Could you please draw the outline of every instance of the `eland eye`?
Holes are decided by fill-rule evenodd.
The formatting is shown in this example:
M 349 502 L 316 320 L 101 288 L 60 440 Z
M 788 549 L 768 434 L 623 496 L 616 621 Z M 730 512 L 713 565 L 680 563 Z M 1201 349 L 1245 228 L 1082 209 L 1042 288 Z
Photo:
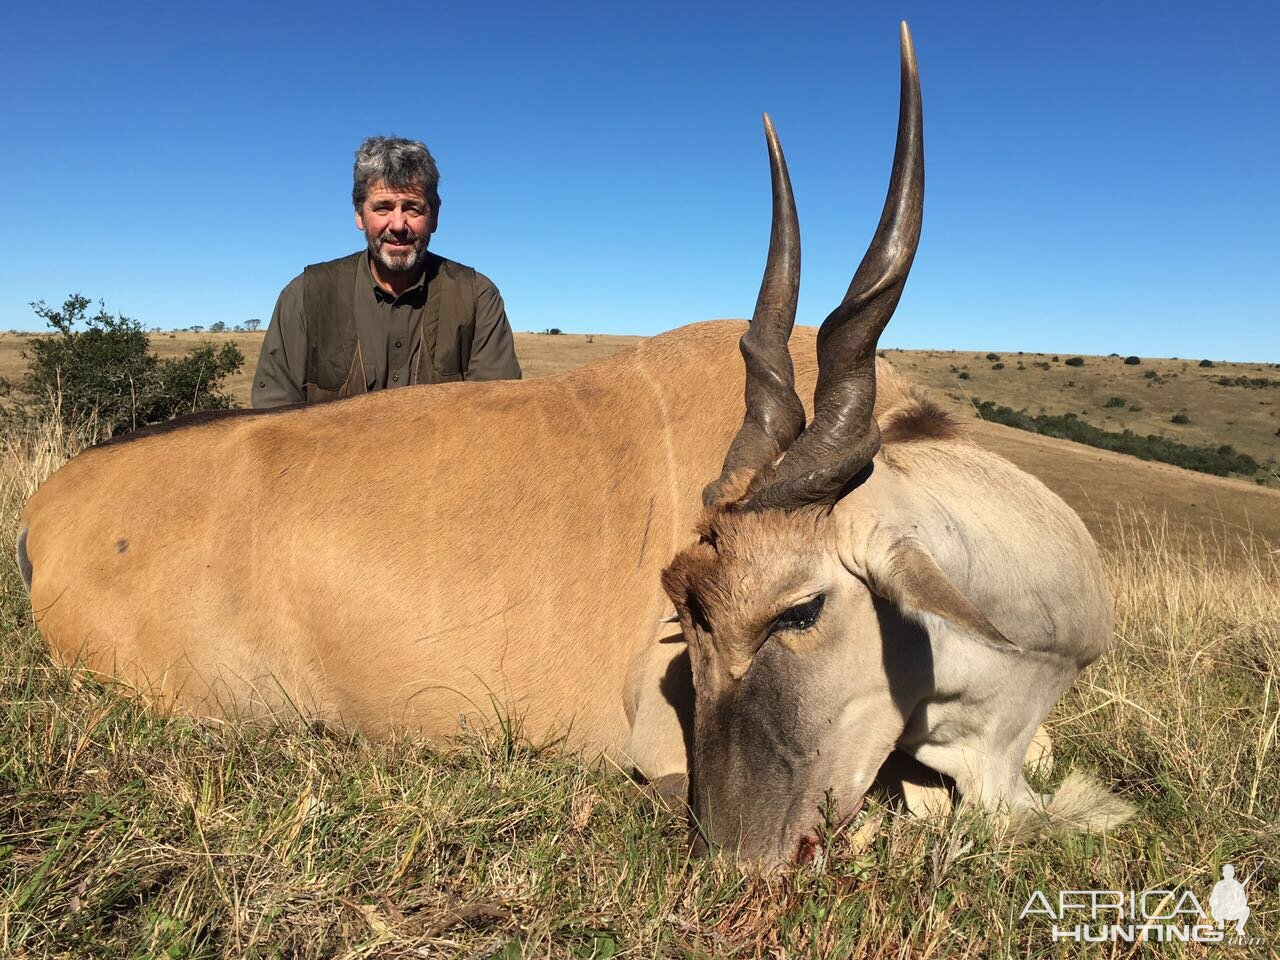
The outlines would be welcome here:
M 807 630 L 815 624 L 822 611 L 825 600 L 825 594 L 820 593 L 805 602 L 792 606 L 775 619 L 770 629 L 770 633 L 785 630 L 798 631 Z

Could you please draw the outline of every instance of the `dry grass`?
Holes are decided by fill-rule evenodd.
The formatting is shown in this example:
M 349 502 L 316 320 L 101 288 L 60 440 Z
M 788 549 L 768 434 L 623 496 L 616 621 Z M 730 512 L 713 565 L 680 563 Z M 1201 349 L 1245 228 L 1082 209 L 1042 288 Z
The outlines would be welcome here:
M 512 727 L 472 737 L 447 754 L 411 735 L 380 744 L 296 726 L 206 725 L 154 716 L 108 688 L 50 665 L 35 630 L 11 553 L 17 512 L 37 483 L 90 436 L 53 426 L 0 443 L 0 593 L 0 956 L 199 957 L 973 957 L 1058 955 L 1043 920 L 1017 918 L 1033 890 L 1186 886 L 1205 900 L 1220 862 L 1257 866 L 1250 931 L 1277 940 L 1280 915 L 1273 893 L 1280 876 L 1280 777 L 1275 773 L 1280 712 L 1280 560 L 1262 544 L 1190 538 L 1140 516 L 1123 522 L 1106 559 L 1118 606 L 1117 648 L 1068 691 L 1051 719 L 1060 772 L 1072 766 L 1092 771 L 1137 805 L 1138 817 L 1106 837 L 1054 836 L 1012 849 L 993 840 L 993 823 L 975 813 L 918 823 L 874 803 L 865 817 L 881 819 L 868 847 L 835 837 L 823 869 L 765 878 L 727 862 L 689 860 L 684 824 L 619 777 L 526 746 Z M 1209 951 L 1175 944 L 1159 947 L 1160 956 L 1199 956 Z M 1097 955 L 1130 956 L 1149 948 L 1117 946 Z

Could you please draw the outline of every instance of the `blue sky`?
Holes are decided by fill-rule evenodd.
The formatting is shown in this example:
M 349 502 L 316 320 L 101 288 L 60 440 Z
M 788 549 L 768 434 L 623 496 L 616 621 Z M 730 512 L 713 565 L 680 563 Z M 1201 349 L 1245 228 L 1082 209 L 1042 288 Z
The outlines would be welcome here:
M 280 288 L 305 265 L 359 248 L 349 201 L 352 152 L 366 134 L 391 133 L 425 139 L 440 162 L 444 208 L 432 249 L 486 272 L 502 289 L 514 329 L 649 334 L 694 320 L 750 314 L 767 243 L 770 190 L 759 113 L 772 113 L 791 166 L 805 247 L 799 322 L 817 324 L 840 297 L 875 226 L 886 187 L 897 117 L 897 20 L 910 21 L 920 59 L 925 111 L 927 185 L 923 242 L 905 295 L 882 346 L 1110 353 L 1280 361 L 1280 14 L 1273 3 L 895 3 L 703 4 L 627 3 L 329 5 L 52 3 L 9 6 L 0 55 L 0 177 L 16 193 L 0 233 L 0 328 L 43 328 L 26 303 L 79 291 L 153 327 L 268 319 Z

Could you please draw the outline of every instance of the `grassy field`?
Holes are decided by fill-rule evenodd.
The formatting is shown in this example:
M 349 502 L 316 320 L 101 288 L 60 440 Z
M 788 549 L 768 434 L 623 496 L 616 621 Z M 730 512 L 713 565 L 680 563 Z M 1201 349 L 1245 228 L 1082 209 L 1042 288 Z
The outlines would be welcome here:
M 1069 354 L 1003 354 L 969 353 L 889 350 L 884 355 L 912 379 L 965 406 L 988 400 L 1030 413 L 1073 414 L 1106 431 L 1130 430 L 1140 435 L 1154 434 L 1192 445 L 1229 445 L 1271 466 L 1264 478 L 1270 485 L 1280 485 L 1277 462 L 1280 451 L 1280 364 L 1214 362 L 1213 367 L 1200 367 L 1199 361 L 1141 357 L 1139 364 L 1126 364 L 1122 357 L 1081 356 L 1082 366 L 1068 366 Z
M 766 876 L 728 862 L 690 860 L 685 824 L 619 775 L 529 747 L 510 726 L 474 735 L 447 754 L 413 736 L 377 743 L 302 726 L 205 725 L 154 716 L 107 687 L 51 666 L 35 631 L 12 553 L 18 509 L 40 481 L 89 438 L 54 425 L 0 436 L 0 741 L 0 956 L 11 957 L 1039 957 L 1081 952 L 1053 944 L 1046 918 L 1018 918 L 1034 891 L 1188 888 L 1204 903 L 1223 861 L 1251 873 L 1249 932 L 1273 945 L 1246 950 L 1181 945 L 1095 947 L 1098 956 L 1274 955 L 1280 936 L 1280 775 L 1276 773 L 1280 701 L 1280 542 L 1280 494 L 1242 481 L 1205 476 L 975 421 L 976 438 L 1041 476 L 1080 509 L 1101 537 L 1117 608 L 1116 646 L 1066 693 L 1051 717 L 1058 765 L 1046 788 L 1072 767 L 1094 774 L 1137 806 L 1135 819 L 1104 837 L 1056 835 L 1017 845 L 1000 841 L 995 822 L 973 813 L 917 822 L 876 801 L 848 833 L 832 838 L 824 867 Z M 566 337 L 522 337 L 520 350 L 531 376 L 614 343 Z

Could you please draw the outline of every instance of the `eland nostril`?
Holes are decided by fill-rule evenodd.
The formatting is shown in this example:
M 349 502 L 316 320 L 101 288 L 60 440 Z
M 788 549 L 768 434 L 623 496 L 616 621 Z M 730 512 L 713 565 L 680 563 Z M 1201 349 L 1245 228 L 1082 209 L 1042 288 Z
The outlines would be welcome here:
M 813 861 L 818 850 L 819 840 L 815 832 L 803 836 L 799 839 L 793 859 L 797 865 L 806 865 Z

